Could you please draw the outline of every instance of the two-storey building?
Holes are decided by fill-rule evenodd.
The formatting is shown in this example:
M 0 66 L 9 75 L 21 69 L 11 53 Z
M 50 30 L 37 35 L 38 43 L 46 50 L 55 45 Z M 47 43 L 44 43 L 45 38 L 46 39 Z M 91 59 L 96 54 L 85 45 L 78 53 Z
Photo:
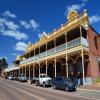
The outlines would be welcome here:
M 78 11 L 73 11 L 69 12 L 66 23 L 61 25 L 58 29 L 54 29 L 54 31 L 47 35 L 44 31 L 39 41 L 34 44 L 29 43 L 27 49 L 23 55 L 21 56 L 20 69 L 20 73 L 22 73 L 26 75 L 30 79 L 40 74 L 41 73 L 45 73 L 49 75 L 49 76 L 53 78 L 60 75 L 65 77 L 69 77 L 73 78 L 80 77 L 82 80 L 82 84 L 90 84 L 99 77 L 100 73 L 100 36 L 91 26 L 89 22 L 89 21 L 86 9 L 80 15 L 76 12 Z

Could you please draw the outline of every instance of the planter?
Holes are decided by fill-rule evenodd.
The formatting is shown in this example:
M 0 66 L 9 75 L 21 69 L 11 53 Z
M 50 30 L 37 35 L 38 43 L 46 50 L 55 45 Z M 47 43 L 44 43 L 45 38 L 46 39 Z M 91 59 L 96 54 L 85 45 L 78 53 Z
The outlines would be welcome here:
M 100 87 L 100 82 L 96 82 L 98 83 L 95 83 L 95 86 Z

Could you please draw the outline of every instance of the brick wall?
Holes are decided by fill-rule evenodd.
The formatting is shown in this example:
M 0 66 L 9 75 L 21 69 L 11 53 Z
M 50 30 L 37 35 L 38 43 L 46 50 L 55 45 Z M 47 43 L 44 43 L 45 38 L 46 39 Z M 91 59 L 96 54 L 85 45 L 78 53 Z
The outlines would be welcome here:
M 90 26 L 87 32 L 87 36 L 89 44 L 89 56 L 90 64 L 90 68 L 91 76 L 93 80 L 97 79 L 100 75 L 99 68 L 98 57 L 100 57 L 100 38 L 99 40 L 100 36 L 97 34 L 96 34 L 94 30 L 93 30 Z

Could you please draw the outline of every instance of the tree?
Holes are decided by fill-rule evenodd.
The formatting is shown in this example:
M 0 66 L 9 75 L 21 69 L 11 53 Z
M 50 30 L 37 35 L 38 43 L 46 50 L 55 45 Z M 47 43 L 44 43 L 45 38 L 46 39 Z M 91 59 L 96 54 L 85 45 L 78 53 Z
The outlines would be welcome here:
M 6 58 L 2 57 L 4 58 L 0 59 L 0 69 L 2 69 L 3 67 L 3 69 L 7 68 L 8 64 L 6 60 Z
M 0 76 L 2 72 L 6 67 L 7 69 L 8 64 L 7 63 L 6 58 L 2 57 L 4 58 L 0 59 Z

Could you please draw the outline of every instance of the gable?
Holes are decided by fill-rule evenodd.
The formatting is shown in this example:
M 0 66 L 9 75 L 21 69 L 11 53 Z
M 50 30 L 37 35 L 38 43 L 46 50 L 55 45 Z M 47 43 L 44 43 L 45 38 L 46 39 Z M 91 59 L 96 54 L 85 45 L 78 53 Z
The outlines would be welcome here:
M 70 21 L 74 19 L 74 18 L 78 16 L 78 15 L 77 11 L 73 10 L 74 11 L 70 11 L 67 18 L 69 22 Z

